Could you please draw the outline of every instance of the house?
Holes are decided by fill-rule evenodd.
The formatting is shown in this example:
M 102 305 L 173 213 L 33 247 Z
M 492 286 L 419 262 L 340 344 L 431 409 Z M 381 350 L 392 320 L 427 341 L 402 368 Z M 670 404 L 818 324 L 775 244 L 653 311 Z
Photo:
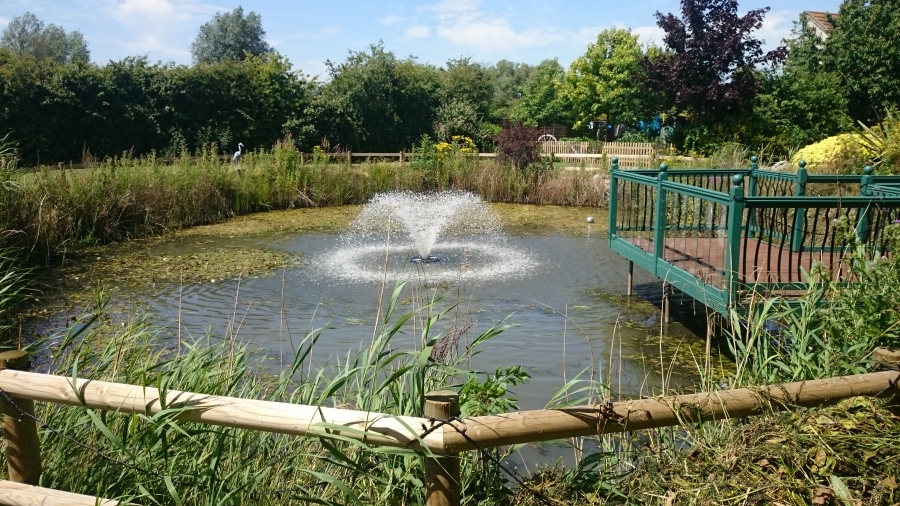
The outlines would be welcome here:
M 838 19 L 839 15 L 825 12 L 811 11 L 804 11 L 803 16 L 804 14 L 808 26 L 812 28 L 817 36 L 824 41 L 827 39 L 834 26 L 831 21 Z

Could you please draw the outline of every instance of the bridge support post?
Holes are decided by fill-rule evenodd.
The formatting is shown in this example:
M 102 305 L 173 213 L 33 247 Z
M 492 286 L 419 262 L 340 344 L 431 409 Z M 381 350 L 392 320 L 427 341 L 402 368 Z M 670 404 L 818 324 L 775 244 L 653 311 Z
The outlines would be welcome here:
M 670 313 L 671 300 L 670 295 L 670 285 L 664 281 L 663 285 L 662 306 L 663 318 L 663 322 L 667 325 L 671 322 Z
M 803 230 L 806 225 L 806 209 L 798 207 L 795 211 L 794 224 L 791 236 L 791 250 L 794 252 L 801 252 L 803 245 Z M 806 188 L 808 176 L 805 159 L 798 162 L 799 168 L 796 174 L 796 178 L 795 196 L 804 196 L 806 193 Z
M 740 282 L 739 269 L 742 252 L 741 243 L 743 230 L 742 225 L 745 206 L 744 190 L 742 186 L 744 177 L 740 174 L 735 174 L 732 179 L 733 184 L 729 193 L 730 199 L 729 204 L 727 229 L 728 241 L 725 260 L 726 289 L 728 293 L 728 301 L 730 306 L 736 305 Z
M 628 263 L 627 291 L 627 296 L 633 296 L 633 280 L 634 266 L 634 262 L 629 260 Z

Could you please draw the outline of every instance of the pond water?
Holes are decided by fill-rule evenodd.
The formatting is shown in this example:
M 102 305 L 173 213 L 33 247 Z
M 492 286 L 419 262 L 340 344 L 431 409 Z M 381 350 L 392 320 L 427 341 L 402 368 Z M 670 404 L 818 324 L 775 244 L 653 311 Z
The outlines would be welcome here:
M 470 364 L 475 370 L 492 371 L 498 366 L 521 365 L 533 378 L 514 390 L 522 409 L 542 408 L 562 384 L 583 370 L 608 383 L 614 395 L 659 394 L 662 375 L 674 389 L 697 382 L 689 351 L 702 348 L 701 339 L 689 328 L 676 323 L 661 330 L 658 320 L 659 282 L 647 273 L 635 268 L 636 297 L 626 298 L 627 260 L 608 250 L 603 223 L 588 224 L 584 217 L 591 211 L 569 208 L 548 209 L 532 206 L 488 206 L 477 203 L 478 213 L 463 213 L 463 219 L 447 225 L 424 252 L 398 220 L 386 228 L 376 206 L 366 206 L 353 222 L 328 230 L 277 231 L 259 235 L 190 235 L 157 243 L 142 251 L 147 258 L 166 260 L 225 250 L 255 251 L 263 249 L 293 258 L 285 268 L 246 278 L 174 280 L 119 286 L 117 300 L 140 304 L 171 330 L 169 339 L 177 335 L 179 314 L 183 336 L 223 338 L 232 334 L 256 352 L 273 371 L 289 358 L 307 329 L 327 326 L 312 353 L 313 362 L 324 364 L 370 343 L 379 306 L 385 307 L 397 283 L 407 282 L 398 299 L 397 315 L 410 312 L 437 296 L 436 310 L 456 306 L 436 329 L 443 330 L 454 325 L 468 329 L 461 343 L 504 321 L 513 326 L 489 342 Z M 394 341 L 392 346 L 413 348 L 420 339 L 411 327 Z M 683 322 L 703 322 L 706 318 L 684 307 L 676 319 Z M 440 258 L 432 263 L 409 261 L 422 253 Z M 508 215 L 516 215 L 515 225 L 503 227 Z
M 325 364 L 367 345 L 372 339 L 378 307 L 384 307 L 398 283 L 406 282 L 398 298 L 397 315 L 412 311 L 438 296 L 435 309 L 454 308 L 436 328 L 465 327 L 462 343 L 504 321 L 513 326 L 491 340 L 470 363 L 474 370 L 492 371 L 499 366 L 521 365 L 533 378 L 514 389 L 520 409 L 541 409 L 564 383 L 582 371 L 608 383 L 614 395 L 659 394 L 663 382 L 676 389 L 698 382 L 691 352 L 701 361 L 702 339 L 696 335 L 706 318 L 683 306 L 675 315 L 682 324 L 659 326 L 660 281 L 635 268 L 636 297 L 626 298 L 627 261 L 608 249 L 604 221 L 587 224 L 588 209 L 476 204 L 479 210 L 443 227 L 424 250 L 399 220 L 385 224 L 377 207 L 366 206 L 355 220 L 332 227 L 266 228 L 239 234 L 202 229 L 140 247 L 142 257 L 163 264 L 179 258 L 215 259 L 223 250 L 242 253 L 222 256 L 221 262 L 234 262 L 236 258 L 258 250 L 290 261 L 281 269 L 260 268 L 247 278 L 191 276 L 181 283 L 179 278 L 152 272 L 134 279 L 153 278 L 152 282 L 129 282 L 120 270 L 101 281 L 113 288 L 119 305 L 139 304 L 169 330 L 160 338 L 174 340 L 180 328 L 182 336 L 225 338 L 230 335 L 248 345 L 263 366 L 275 372 L 289 359 L 307 329 L 326 326 L 312 354 L 313 363 Z M 105 252 L 107 266 L 124 264 L 127 270 L 140 270 L 133 257 L 126 256 L 133 246 Z M 396 337 L 392 347 L 412 349 L 418 344 L 421 327 Z M 63 278 L 87 276 L 103 279 L 101 264 L 89 264 Z M 268 221 L 296 219 L 296 215 L 268 213 Z M 304 211 L 306 220 L 335 211 Z M 269 256 L 249 256 L 251 263 L 267 263 Z M 61 325 L 70 318 L 64 313 L 55 319 Z M 432 261 L 410 261 L 418 256 Z

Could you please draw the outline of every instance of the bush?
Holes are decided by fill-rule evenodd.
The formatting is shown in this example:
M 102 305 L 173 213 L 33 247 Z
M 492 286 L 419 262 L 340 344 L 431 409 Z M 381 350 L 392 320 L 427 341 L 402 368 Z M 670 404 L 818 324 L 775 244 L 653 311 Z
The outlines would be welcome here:
M 868 162 L 875 155 L 872 151 L 860 144 L 861 138 L 858 134 L 840 134 L 806 146 L 797 151 L 791 160 L 794 165 L 801 160 L 805 160 L 809 169 L 824 168 L 850 162 L 850 166 Z
M 536 128 L 527 126 L 521 123 L 507 121 L 496 138 L 498 153 L 498 161 L 502 163 L 509 163 L 520 170 L 524 170 L 541 159 L 539 149 L 538 139 L 541 132 Z

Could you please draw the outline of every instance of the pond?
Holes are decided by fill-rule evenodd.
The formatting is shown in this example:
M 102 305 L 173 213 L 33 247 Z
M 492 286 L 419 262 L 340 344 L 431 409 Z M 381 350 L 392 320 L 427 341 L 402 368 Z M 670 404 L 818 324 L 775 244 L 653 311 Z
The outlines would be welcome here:
M 455 194 L 441 201 L 409 201 L 410 195 L 383 195 L 364 207 L 276 212 L 235 219 L 225 224 L 197 228 L 158 240 L 109 249 L 60 271 L 62 283 L 71 294 L 100 283 L 110 289 L 120 307 L 141 306 L 169 330 L 160 339 L 210 336 L 224 340 L 231 336 L 253 349 L 267 369 L 277 371 L 290 356 L 307 329 L 327 326 L 313 351 L 313 363 L 326 364 L 371 342 L 379 307 L 383 310 L 397 285 L 406 282 L 398 298 L 397 315 L 415 310 L 436 297 L 435 310 L 452 309 L 437 330 L 455 326 L 466 329 L 462 343 L 503 321 L 513 326 L 489 342 L 470 364 L 475 370 L 492 371 L 499 366 L 521 365 L 533 378 L 514 390 L 522 409 L 542 408 L 562 384 L 582 372 L 608 383 L 614 395 L 659 394 L 663 381 L 674 389 L 697 383 L 695 360 L 702 361 L 702 341 L 695 328 L 705 328 L 705 315 L 683 306 L 676 319 L 687 324 L 658 325 L 660 283 L 644 271 L 634 270 L 638 297 L 626 298 L 627 261 L 607 248 L 604 217 L 586 221 L 597 209 L 485 204 L 471 194 Z M 409 329 L 392 343 L 394 347 L 416 347 L 420 330 Z M 43 330 L 69 322 L 69 313 L 58 313 L 34 326 Z

